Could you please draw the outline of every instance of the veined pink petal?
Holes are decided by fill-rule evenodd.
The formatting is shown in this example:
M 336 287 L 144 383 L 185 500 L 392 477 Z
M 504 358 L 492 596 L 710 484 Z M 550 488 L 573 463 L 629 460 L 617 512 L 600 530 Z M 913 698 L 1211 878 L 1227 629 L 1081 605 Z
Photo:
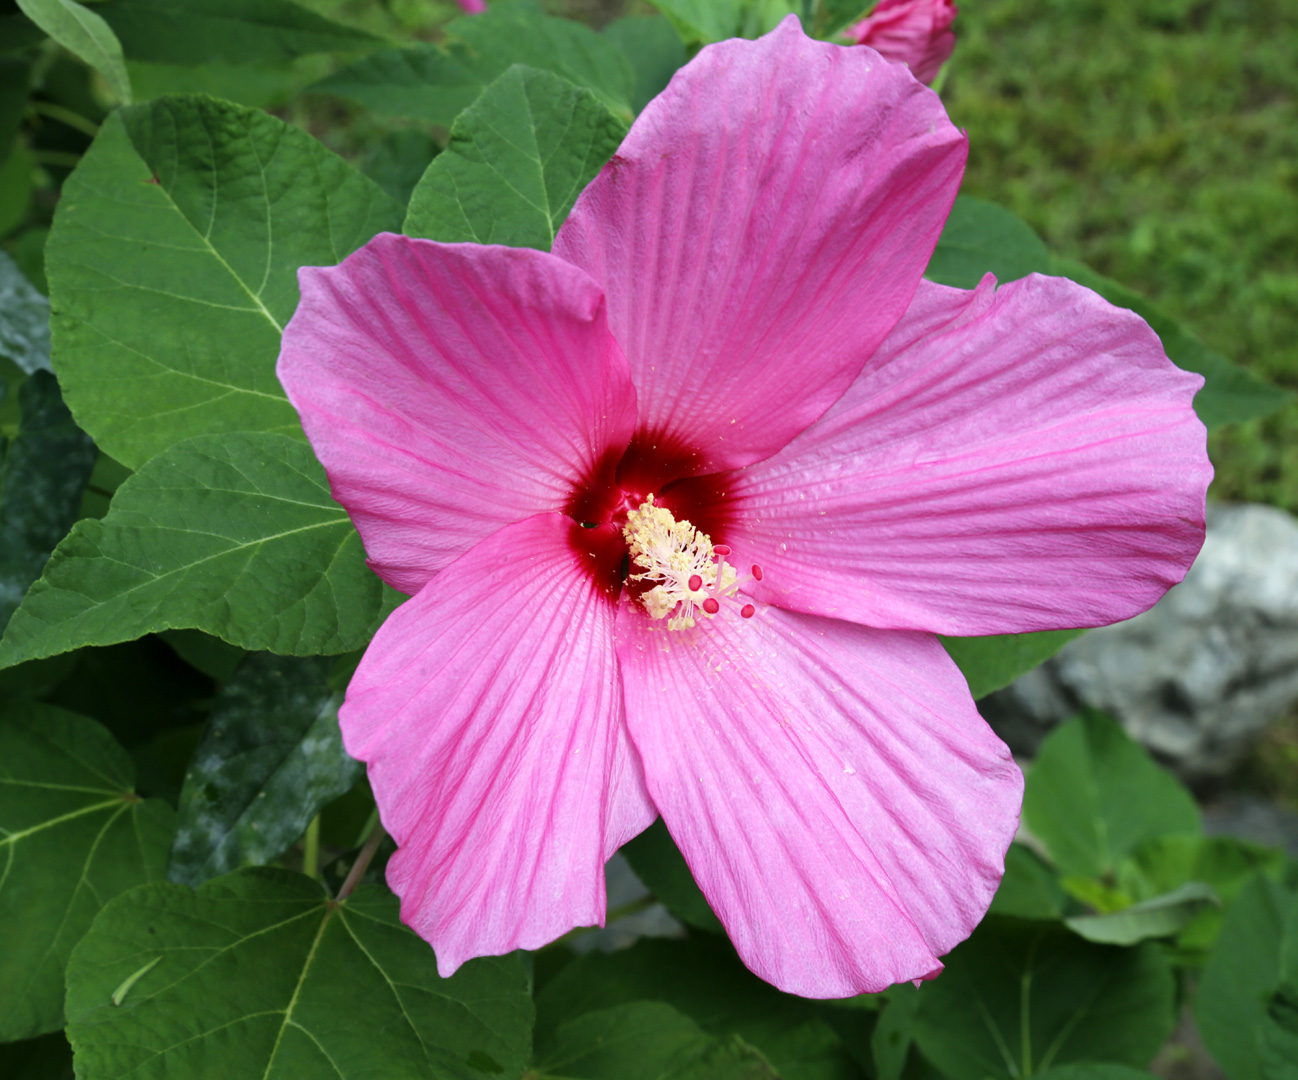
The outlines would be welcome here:
M 881 627 L 916 628 L 960 636 L 1104 625 L 1143 612 L 1183 577 L 1203 541 L 1205 492 L 1213 473 L 1205 452 L 1206 432 L 1190 404 L 1203 379 L 1175 368 L 1144 321 L 1070 281 L 1035 275 L 993 291 L 990 276 L 975 293 L 925 283 L 905 317 L 857 381 L 824 417 L 777 455 L 743 472 L 734 483 L 737 551 L 767 571 L 755 594 L 771 603 Z
M 589 474 L 609 448 L 626 446 L 635 422 L 635 397 L 625 360 L 607 328 L 603 292 L 583 271 L 549 254 L 527 249 L 432 242 L 384 233 L 334 267 L 300 270 L 302 300 L 285 333 L 277 372 L 340 501 L 358 527 L 374 569 L 396 588 L 414 594 L 437 570 L 503 525 L 535 513 L 561 510 L 579 477 Z
M 624 680 L 628 727 L 642 760 L 651 797 L 747 966 L 783 990 L 810 997 L 847 996 L 926 976 L 940 966 L 937 958 L 967 936 L 986 911 L 1003 871 L 1003 857 L 1016 827 L 1023 781 L 1007 750 L 978 716 L 961 674 L 932 635 L 872 630 L 852 624 L 768 608 L 747 620 L 726 611 L 689 631 L 673 633 L 648 620 L 636 604 L 619 607 L 617 652 Z
M 900 68 L 865 50 L 810 41 L 792 15 L 759 41 L 730 41 L 706 47 L 641 114 L 614 158 L 580 197 L 556 239 L 554 252 L 591 272 L 608 293 L 610 326 L 628 358 L 636 385 L 644 439 L 697 453 L 700 473 L 740 466 L 767 457 L 823 413 L 842 393 L 908 306 L 954 199 L 966 155 L 966 141 L 947 118 L 938 98 Z
M 541 947 L 576 926 L 604 923 L 604 863 L 618 847 L 651 823 L 656 813 L 645 792 L 639 762 L 627 739 L 613 641 L 614 606 L 577 563 L 569 535 L 576 523 L 553 513 L 506 526 L 452 564 L 384 622 L 356 672 L 339 715 L 347 752 L 366 762 L 384 825 L 400 846 L 388 865 L 388 882 L 401 899 L 402 919 L 434 946 L 441 975 L 448 976 L 469 957 Z

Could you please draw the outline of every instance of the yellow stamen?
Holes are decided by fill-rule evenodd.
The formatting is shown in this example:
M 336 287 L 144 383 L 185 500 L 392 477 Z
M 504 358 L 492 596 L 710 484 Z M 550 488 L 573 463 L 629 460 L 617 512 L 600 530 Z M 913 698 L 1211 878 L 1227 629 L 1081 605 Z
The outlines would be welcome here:
M 654 586 L 642 594 L 641 601 L 652 619 L 668 618 L 668 629 L 683 630 L 694 626 L 696 614 L 708 615 L 701 606 L 705 600 L 719 593 L 726 594 L 733 589 L 737 579 L 736 570 L 722 562 L 719 588 L 717 578 L 718 566 L 710 537 L 685 520 L 677 521 L 668 509 L 656 505 L 652 494 L 638 509 L 630 511 L 623 532 L 632 560 L 643 572 L 631 574 L 631 580 L 652 582 Z M 697 577 L 701 587 L 690 589 L 691 579 Z

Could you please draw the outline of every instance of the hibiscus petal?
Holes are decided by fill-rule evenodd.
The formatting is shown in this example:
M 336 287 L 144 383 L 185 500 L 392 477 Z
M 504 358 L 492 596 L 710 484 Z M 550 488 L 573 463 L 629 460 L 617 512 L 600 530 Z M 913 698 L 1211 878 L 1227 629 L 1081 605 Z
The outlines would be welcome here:
M 387 619 L 363 657 L 339 714 L 347 752 L 365 761 L 384 825 L 400 847 L 388 864 L 388 882 L 401 899 L 402 919 L 433 945 L 444 977 L 470 957 L 541 947 L 574 927 L 604 923 L 604 862 L 621 845 L 652 822 L 657 813 L 646 795 L 638 760 L 626 737 L 613 640 L 614 605 L 579 564 L 569 533 L 578 526 L 559 515 L 540 515 L 504 528 L 454 563 Z
M 990 276 L 975 293 L 925 283 L 910 310 L 858 380 L 825 416 L 777 455 L 743 472 L 733 483 L 736 557 L 761 564 L 766 574 L 754 593 L 768 602 L 878 626 L 975 635 L 1103 625 L 1143 612 L 1183 577 L 1203 541 L 1206 488 L 1213 473 L 1205 452 L 1206 431 L 1191 407 L 1202 377 L 1175 369 L 1145 322 L 1070 281 L 1034 275 L 994 291 Z
M 635 422 L 635 397 L 625 360 L 608 330 L 601 289 L 585 273 L 545 252 L 489 246 L 450 245 L 383 234 L 333 268 L 304 268 L 300 273 L 302 300 L 285 333 L 277 372 L 333 485 L 333 494 L 352 516 L 376 571 L 397 588 L 413 594 L 439 569 L 501 526 L 538 512 L 561 510 L 577 482 L 595 471 L 603 454 L 626 445 Z
M 613 159 L 580 197 L 556 239 L 554 252 L 588 270 L 608 293 L 610 325 L 632 367 L 646 440 L 692 451 L 698 473 L 739 466 L 768 456 L 819 416 L 839 397 L 908 306 L 956 194 L 966 154 L 966 141 L 947 118 L 938 98 L 903 70 L 870 51 L 811 41 L 792 16 L 760 41 L 730 41 L 706 47 L 643 112 Z
M 628 726 L 643 763 L 649 792 L 708 899 L 748 967 L 783 990 L 811 997 L 847 996 L 930 975 L 940 965 L 936 958 L 968 935 L 991 902 L 1017 822 L 1023 781 L 1007 750 L 979 717 L 958 670 L 932 635 L 871 630 L 854 624 L 767 608 L 746 621 L 727 611 L 689 631 L 669 632 L 626 603 L 618 610 L 618 654 L 624 682 Z

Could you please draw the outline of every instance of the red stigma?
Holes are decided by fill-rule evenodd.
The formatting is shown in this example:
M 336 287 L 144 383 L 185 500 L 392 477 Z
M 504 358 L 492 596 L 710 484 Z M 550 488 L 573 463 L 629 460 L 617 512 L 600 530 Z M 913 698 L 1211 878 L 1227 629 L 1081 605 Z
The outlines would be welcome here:
M 723 557 L 731 555 L 731 549 L 728 545 L 722 544 L 715 544 L 713 548 L 714 553 Z
M 714 615 L 718 613 L 720 609 L 720 604 L 714 597 L 709 597 L 703 601 L 701 606 L 704 612 L 710 615 Z
M 755 609 L 754 605 L 750 603 L 743 606 L 740 613 L 743 618 L 747 619 L 752 617 L 755 613 Z
M 758 565 L 754 564 L 751 568 L 751 572 L 754 579 L 759 582 L 763 580 L 763 573 L 762 568 Z
M 695 574 L 690 577 L 688 581 L 688 588 L 692 591 L 700 591 L 703 583 L 700 575 Z

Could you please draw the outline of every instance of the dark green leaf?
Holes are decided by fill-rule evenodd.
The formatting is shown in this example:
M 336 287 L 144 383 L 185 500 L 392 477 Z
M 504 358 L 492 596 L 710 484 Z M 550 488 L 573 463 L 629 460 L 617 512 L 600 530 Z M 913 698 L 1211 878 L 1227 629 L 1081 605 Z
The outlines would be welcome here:
M 107 453 L 133 468 L 180 440 L 200 434 L 240 430 L 300 433 L 299 423 L 274 374 L 281 333 L 298 302 L 297 269 L 303 265 L 333 265 L 381 230 L 398 230 L 403 209 L 373 183 L 305 134 L 264 113 L 205 98 L 179 97 L 121 110 L 108 118 L 91 148 L 64 187 L 47 248 L 55 364 L 73 415 Z
M 844 29 L 850 24 L 860 20 L 875 5 L 869 0 L 816 0 L 814 8 L 814 24 L 816 36 L 828 37 Z
M 270 863 L 298 839 L 321 808 L 350 789 L 363 773 L 363 766 L 344 753 L 336 713 L 343 696 L 329 687 L 332 659 L 280 657 L 259 652 L 248 657 L 216 698 L 203 740 L 191 760 L 180 799 L 176 833 L 168 868 L 169 880 L 192 886 L 241 866 Z
M 498 78 L 455 120 L 448 149 L 434 160 L 412 194 L 404 231 L 409 235 L 448 242 L 480 242 L 550 249 L 556 233 L 580 193 L 613 154 L 627 130 L 592 93 L 549 73 L 516 66 Z
M 172 628 L 197 628 L 245 649 L 304 655 L 349 651 L 365 644 L 395 596 L 366 566 L 360 540 L 343 510 L 331 498 L 324 472 L 305 443 L 280 435 L 247 433 L 193 438 L 154 459 L 121 486 L 105 519 L 80 521 L 58 549 L 14 616 L 0 645 L 0 667 L 89 645 L 105 645 Z
M 1293 396 L 1291 392 L 1274 386 L 1205 346 L 1184 329 L 1178 322 L 1147 299 L 1081 264 L 1055 257 L 1052 261 L 1052 273 L 1068 277 L 1097 292 L 1115 305 L 1133 310 L 1148 322 L 1159 336 L 1170 359 L 1180 367 L 1203 375 L 1206 383 L 1194 398 L 1194 408 L 1208 429 L 1264 416 L 1284 406 Z
M 680 920 L 696 928 L 717 933 L 724 933 L 724 929 L 699 889 L 689 869 L 662 820 L 658 820 L 621 849 L 638 877 L 663 904 Z
M 1020 675 L 1038 666 L 1056 653 L 1070 641 L 1080 636 L 1085 630 L 1072 629 L 1019 634 L 964 638 L 941 637 L 941 641 L 968 681 L 972 696 L 977 699 L 1007 686 Z
M 177 64 L 200 64 L 217 61 L 246 65 L 290 59 L 313 53 L 361 49 L 381 44 L 381 40 L 367 33 L 336 23 L 287 0 L 115 0 L 100 7 L 103 17 L 117 34 L 127 58 Z
M 74 0 L 17 0 L 20 10 L 54 40 L 103 75 L 118 100 L 127 105 L 131 100 L 131 90 L 121 46 L 111 28 L 100 15 Z
M 1087 940 L 1106 944 L 1131 945 L 1147 940 L 1175 935 L 1206 909 L 1220 906 L 1221 900 L 1210 886 L 1202 882 L 1188 882 L 1172 892 L 1140 902 L 1119 911 L 1101 914 L 1075 916 L 1064 920 L 1068 927 Z
M 1175 984 L 1170 967 L 1156 944 L 1148 943 L 1128 950 L 1089 943 L 1055 924 L 990 917 L 966 941 L 945 958 L 946 968 L 937 979 L 923 986 L 914 1036 L 920 1051 L 950 1080 L 983 1080 L 1027 1076 L 1068 1062 L 1097 1061 L 1142 1065 L 1151 1058 L 1171 1032 L 1175 1022 Z
M 173 820 L 171 809 L 159 801 L 143 801 L 133 794 L 133 771 L 129 758 L 106 730 L 90 720 L 48 705 L 12 705 L 0 713 L 0 898 L 0 1042 L 25 1039 L 63 1026 L 63 973 L 73 948 L 102 906 L 123 891 L 162 876 Z
M 615 20 L 603 29 L 602 34 L 620 47 L 630 62 L 635 76 L 635 86 L 632 104 L 637 113 L 666 87 L 672 76 L 688 60 L 682 40 L 668 20 L 660 16 L 627 16 Z
M 0 56 L 0 162 L 8 154 L 27 107 L 30 92 L 31 64 L 26 58 L 13 58 Z M 3 291 L 3 270 L 0 270 L 0 291 Z M 4 303 L 0 300 L 0 314 Z
M 241 65 L 212 62 L 204 64 L 163 64 L 128 59 L 127 63 L 136 102 L 147 102 L 168 94 L 205 94 L 244 106 L 263 107 L 281 103 L 302 88 L 314 76 L 302 73 L 295 64 L 279 64 Z
M 1198 833 L 1201 815 L 1192 797 L 1173 775 L 1156 764 L 1111 718 L 1089 712 L 1056 728 L 1043 743 L 1026 777 L 1023 811 L 1024 821 L 1043 844 L 1062 873 L 1097 878 L 1113 874 L 1121 861 L 1145 840 L 1171 833 Z
M 225 683 L 232 677 L 236 669 L 246 655 L 245 651 L 212 636 L 196 630 L 167 630 L 158 635 L 186 662 L 218 683 Z
M 21 419 L 19 431 L 4 450 L 0 471 L 0 629 L 1 633 L 31 584 L 39 577 L 51 552 L 76 521 L 83 491 L 97 456 L 92 441 L 76 427 L 61 399 L 57 381 L 51 373 L 39 370 L 24 381 L 20 389 Z
M 1246 885 L 1230 908 L 1215 947 L 1203 971 L 1195 998 L 1195 1017 L 1205 1045 L 1232 1080 L 1259 1080 L 1263 1076 L 1260 1037 L 1270 998 L 1278 987 L 1286 910 L 1293 897 L 1279 885 L 1259 875 Z
M 560 1026 L 586 1014 L 636 1001 L 649 1000 L 663 1002 L 686 1015 L 710 1036 L 724 1040 L 736 1036 L 758 1049 L 784 1080 L 855 1080 L 861 1076 L 841 1041 L 820 1017 L 818 1004 L 781 993 L 746 970 L 724 937 L 700 934 L 687 940 L 645 939 L 613 954 L 590 953 L 573 960 L 537 994 L 538 1047 L 545 1044 Z
M 1079 1063 L 1059 1067 L 1037 1074 L 1037 1080 L 1155 1080 L 1154 1075 L 1144 1070 L 1110 1063 Z
M 413 190 L 440 149 L 437 143 L 424 131 L 417 129 L 405 129 L 387 134 L 364 164 L 364 172 L 397 201 L 403 205 L 408 205 Z
M 20 145 L 15 145 L 0 162 L 0 237 L 5 236 L 25 220 L 32 201 L 32 174 L 34 163 L 29 152 Z
M 550 17 L 525 6 L 492 6 L 486 13 L 453 21 L 448 27 L 446 47 L 428 44 L 379 51 L 346 67 L 314 85 L 313 89 L 349 98 L 375 112 L 412 118 L 447 127 L 487 86 L 515 63 L 546 71 L 593 91 L 614 113 L 629 121 L 635 78 L 625 54 L 611 41 L 571 20 Z
M 698 1080 L 779 1079 L 759 1055 L 741 1044 L 722 1045 L 682 1013 L 664 1003 L 640 1001 L 586 1013 L 561 1025 L 547 1044 L 537 1047 L 536 1068 L 542 1075 L 572 1080 Z
M 20 369 L 29 374 L 39 370 L 50 371 L 49 303 L 27 280 L 9 254 L 0 251 L 0 355 L 13 361 Z
M 352 1080 L 383 1077 L 467 1080 L 492 1075 L 519 1077 L 529 1057 L 532 1008 L 521 963 L 516 956 L 473 960 L 448 980 L 437 976 L 432 950 L 399 922 L 397 900 L 383 888 L 364 886 L 343 904 L 327 900 L 317 882 L 285 871 L 257 867 L 208 882 L 197 891 L 165 883 L 137 889 L 107 907 L 75 951 L 68 969 L 68 1033 L 83 1080 L 197 1080 L 274 1077 L 296 1080 Z
M 63 1032 L 55 1032 L 35 1039 L 12 1043 L 0 1044 L 0 1075 L 7 1080 L 74 1080 L 71 1049 Z
M 1009 210 L 989 201 L 970 196 L 958 196 L 924 276 L 943 285 L 966 289 L 975 288 L 986 273 L 993 273 L 1001 284 L 1024 277 L 1033 272 L 1051 273 L 1051 261 L 1048 249 L 1032 229 Z
M 871 1054 L 877 1080 L 901 1080 L 913 1043 L 915 1020 L 921 1000 L 918 988 L 904 984 L 891 988 L 887 993 L 887 1005 L 882 1011 L 871 1037 Z
M 21 13 L 0 15 L 0 54 L 17 52 L 41 41 L 45 36 L 38 26 Z
M 789 0 L 649 0 L 669 20 L 686 46 L 693 48 L 734 37 L 756 38 L 770 31 L 785 17 L 802 6 Z
M 1062 915 L 1065 902 L 1065 893 L 1056 874 L 1034 853 L 1022 843 L 1013 843 L 1007 851 L 1004 875 L 990 908 L 992 914 L 1034 919 L 1056 919 Z

